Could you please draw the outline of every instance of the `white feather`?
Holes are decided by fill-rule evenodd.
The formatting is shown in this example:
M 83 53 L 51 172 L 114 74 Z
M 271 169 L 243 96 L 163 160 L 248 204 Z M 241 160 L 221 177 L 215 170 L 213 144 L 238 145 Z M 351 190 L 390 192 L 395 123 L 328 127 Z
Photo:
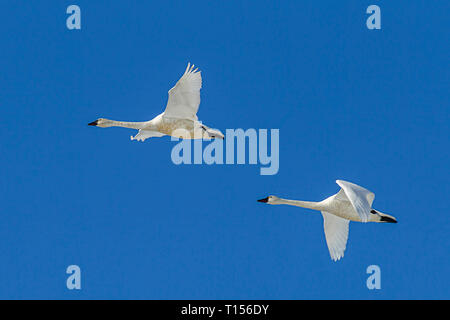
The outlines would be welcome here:
M 327 212 L 326 211 L 322 211 L 324 222 L 324 230 L 327 244 L 331 258 L 334 261 L 341 259 L 344 255 L 348 238 L 349 224 L 349 220 L 344 219 Z
M 375 196 L 372 192 L 362 187 L 347 181 L 340 180 L 336 180 L 336 182 L 342 189 L 356 211 L 360 217 L 362 222 L 367 222 L 369 221 L 371 206 Z
M 173 88 L 169 90 L 169 96 L 167 105 L 163 115 L 164 117 L 197 120 L 196 114 L 198 111 L 200 103 L 200 90 L 202 86 L 202 80 L 201 73 L 193 69 L 195 65 L 188 64 L 185 72 Z

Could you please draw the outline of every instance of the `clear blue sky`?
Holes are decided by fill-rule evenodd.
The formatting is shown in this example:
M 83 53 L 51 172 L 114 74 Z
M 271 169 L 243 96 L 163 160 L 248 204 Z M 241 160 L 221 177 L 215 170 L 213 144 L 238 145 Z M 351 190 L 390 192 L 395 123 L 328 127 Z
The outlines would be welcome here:
M 16 1 L 2 4 L 0 11 L 0 178 L 0 298 L 23 298 L 92 299 L 96 298 L 179 299 L 310 299 L 373 299 L 449 298 L 450 237 L 449 182 L 449 1 L 311 1 L 246 1 L 241 3 L 212 1 L 78 1 L 73 2 L 55 1 Z M 89 128 L 87 123 L 99 117 L 133 121 L 148 120 L 164 110 L 168 93 L 190 60 L 203 71 L 202 101 L 198 115 L 206 124 L 218 128 L 280 128 L 280 171 L 275 176 L 261 176 L 257 165 L 174 166 L 169 156 L 174 143 L 167 137 L 150 139 L 143 143 L 129 140 L 134 130 Z M 329 259 L 320 213 L 295 207 L 262 205 L 255 200 L 270 194 L 301 200 L 320 200 L 340 190 L 334 180 L 345 179 L 366 187 L 376 193 L 374 207 L 397 217 L 399 224 L 350 224 L 349 241 L 344 259 L 335 264 Z M 366 7 L 372 3 L 381 6 L 382 30 L 370 32 L 366 27 Z M 70 32 L 66 27 L 66 7 L 78 3 L 82 12 L 82 30 Z M 82 271 L 82 291 L 66 290 L 66 266 L 78 264 Z M 381 266 L 382 290 L 370 292 L 366 287 L 366 267 L 373 264 Z

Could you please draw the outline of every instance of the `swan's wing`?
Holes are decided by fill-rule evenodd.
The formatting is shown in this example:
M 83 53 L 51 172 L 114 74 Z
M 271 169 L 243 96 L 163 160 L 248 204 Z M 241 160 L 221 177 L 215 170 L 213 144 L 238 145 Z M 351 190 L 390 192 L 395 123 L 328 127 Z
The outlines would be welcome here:
M 330 255 L 332 260 L 336 261 L 340 259 L 344 256 L 344 252 L 346 248 L 346 244 L 348 239 L 349 220 L 344 219 L 324 211 L 322 213 L 324 220 L 324 229 L 326 240 Z
M 164 116 L 172 118 L 177 118 L 197 120 L 196 114 L 198 110 L 200 102 L 200 90 L 202 86 L 202 80 L 200 71 L 194 70 L 194 66 L 189 63 L 185 72 L 173 88 L 169 90 L 169 96 L 166 108 L 164 112 Z
M 362 222 L 367 222 L 369 219 L 371 207 L 375 196 L 372 192 L 362 187 L 352 183 L 346 181 L 340 180 L 336 180 L 336 183 L 340 186 L 360 217 Z M 342 192 L 338 192 L 338 196 L 342 196 Z
M 143 130 L 142 128 L 135 137 L 131 136 L 131 140 L 143 141 L 148 138 L 153 137 L 161 137 L 165 135 L 165 134 L 155 131 Z
M 344 190 L 344 189 L 341 188 L 339 192 L 336 194 L 336 198 L 339 199 L 346 200 L 344 201 L 349 201 L 349 200 Z M 367 193 L 367 199 L 370 206 L 372 206 L 373 200 L 374 202 L 375 194 L 369 191 L 369 193 Z

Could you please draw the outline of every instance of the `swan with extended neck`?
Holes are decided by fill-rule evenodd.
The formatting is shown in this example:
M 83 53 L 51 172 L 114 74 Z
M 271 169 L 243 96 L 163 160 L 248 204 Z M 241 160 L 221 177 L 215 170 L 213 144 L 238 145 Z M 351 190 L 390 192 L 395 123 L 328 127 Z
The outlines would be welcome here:
M 274 205 L 279 205 L 283 204 L 321 211 L 324 221 L 324 228 L 325 236 L 330 255 L 332 260 L 336 261 L 342 258 L 347 244 L 349 224 L 350 221 L 365 222 L 378 222 L 397 223 L 397 219 L 372 208 L 372 204 L 375 198 L 375 194 L 364 188 L 353 183 L 337 179 L 336 183 L 342 188 L 338 193 L 319 202 L 292 200 L 280 198 L 272 195 L 257 201 Z
M 202 86 L 202 78 L 200 72 L 188 63 L 186 71 L 173 88 L 169 90 L 169 97 L 165 111 L 149 121 L 143 122 L 130 122 L 118 121 L 102 118 L 95 120 L 87 125 L 100 127 L 104 128 L 109 127 L 122 127 L 140 130 L 136 136 L 131 136 L 131 140 L 143 141 L 148 138 L 153 137 L 160 137 L 166 135 L 187 139 L 206 138 L 219 138 L 223 139 L 224 135 L 218 130 L 212 129 L 201 123 L 198 119 L 196 114 L 199 108 L 200 100 L 200 90 Z

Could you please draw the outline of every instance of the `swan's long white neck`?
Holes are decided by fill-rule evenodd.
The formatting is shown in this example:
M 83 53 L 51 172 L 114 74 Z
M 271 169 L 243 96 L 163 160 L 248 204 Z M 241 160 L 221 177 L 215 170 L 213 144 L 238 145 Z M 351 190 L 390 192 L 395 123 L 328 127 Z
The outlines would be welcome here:
M 108 127 L 122 127 L 134 129 L 143 129 L 147 127 L 148 126 L 148 122 L 129 122 L 110 120 L 108 118 Z
M 311 209 L 316 210 L 320 210 L 322 209 L 321 202 L 302 201 L 298 200 L 293 200 L 278 198 L 274 204 L 284 204 L 294 206 Z

